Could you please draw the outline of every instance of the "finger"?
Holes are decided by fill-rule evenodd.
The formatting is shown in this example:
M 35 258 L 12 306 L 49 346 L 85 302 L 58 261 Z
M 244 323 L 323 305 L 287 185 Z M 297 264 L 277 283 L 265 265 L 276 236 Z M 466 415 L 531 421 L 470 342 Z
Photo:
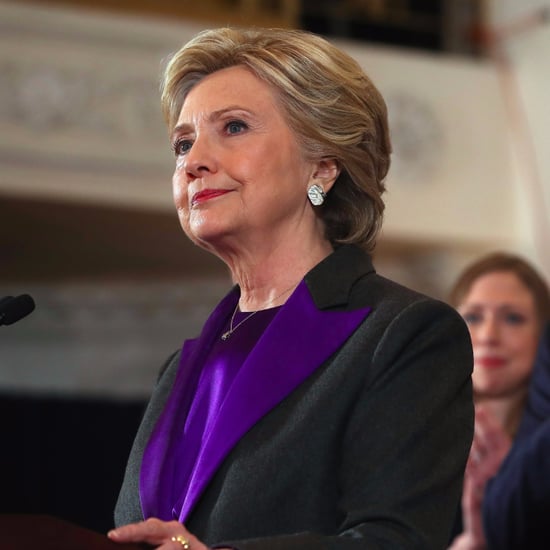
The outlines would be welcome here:
M 511 439 L 509 435 L 500 427 L 496 429 L 492 429 L 488 432 L 486 437 L 487 441 L 487 445 L 493 448 L 497 449 L 505 447 L 509 447 L 511 443 Z
M 162 548 L 168 550 L 168 548 L 176 550 L 191 550 L 191 539 L 187 538 L 182 535 L 175 535 L 170 538 L 169 545 L 163 545 Z
M 471 444 L 470 452 L 468 458 L 466 467 L 466 471 L 470 474 L 474 473 L 479 467 L 484 458 L 484 452 L 483 447 L 475 437 Z
M 474 440 L 480 449 L 485 451 L 488 446 L 488 442 L 489 434 L 491 433 L 492 427 L 488 425 L 485 421 L 476 421 L 474 427 Z
M 145 521 L 122 526 L 110 531 L 108 535 L 109 538 L 118 542 L 145 542 L 149 544 L 156 545 L 169 541 L 172 536 L 176 536 L 180 534 L 186 537 L 187 533 L 182 524 L 176 521 L 165 522 L 156 518 L 150 518 Z

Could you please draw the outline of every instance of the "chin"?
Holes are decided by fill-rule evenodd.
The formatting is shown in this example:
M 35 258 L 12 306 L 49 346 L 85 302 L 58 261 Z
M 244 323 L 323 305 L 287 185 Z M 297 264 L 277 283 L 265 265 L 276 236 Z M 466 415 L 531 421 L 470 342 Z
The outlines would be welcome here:
M 184 230 L 189 238 L 194 242 L 202 246 L 209 246 L 221 242 L 230 232 L 226 224 L 221 224 L 219 219 L 210 219 L 203 215 L 192 217 L 186 228 Z
M 218 248 L 218 245 L 223 241 L 223 237 L 224 233 L 215 231 L 206 231 L 186 231 L 187 237 L 196 245 L 210 252 L 215 253 Z

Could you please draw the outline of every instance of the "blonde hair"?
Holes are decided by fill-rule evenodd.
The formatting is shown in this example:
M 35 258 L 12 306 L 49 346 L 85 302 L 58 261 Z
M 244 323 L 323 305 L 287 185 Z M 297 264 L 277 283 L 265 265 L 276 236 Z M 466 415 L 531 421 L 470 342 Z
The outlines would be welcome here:
M 174 128 L 187 94 L 203 77 L 225 68 L 242 65 L 273 88 L 288 122 L 308 160 L 335 159 L 340 169 L 340 174 L 319 212 L 325 223 L 327 237 L 333 245 L 354 243 L 372 251 L 382 223 L 384 207 L 382 195 L 385 190 L 384 180 L 389 169 L 391 149 L 385 102 L 377 89 L 354 59 L 322 38 L 306 31 L 279 29 L 249 29 L 222 28 L 202 31 L 171 57 L 165 69 L 161 86 L 163 115 L 170 131 Z

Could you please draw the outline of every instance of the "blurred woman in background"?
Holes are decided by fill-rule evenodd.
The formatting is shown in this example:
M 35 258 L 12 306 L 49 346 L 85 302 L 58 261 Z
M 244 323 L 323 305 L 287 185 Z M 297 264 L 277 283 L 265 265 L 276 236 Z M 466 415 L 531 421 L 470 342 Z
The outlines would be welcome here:
M 485 547 L 481 518 L 481 508 L 486 483 L 497 471 L 508 452 L 518 429 L 525 404 L 538 343 L 545 321 L 550 318 L 550 294 L 547 283 L 534 267 L 519 256 L 503 253 L 493 253 L 471 264 L 459 277 L 450 293 L 450 301 L 459 311 L 467 323 L 472 340 L 474 356 L 473 386 L 476 412 L 474 439 L 466 471 L 462 501 L 463 532 L 452 542 L 452 550 L 479 549 Z

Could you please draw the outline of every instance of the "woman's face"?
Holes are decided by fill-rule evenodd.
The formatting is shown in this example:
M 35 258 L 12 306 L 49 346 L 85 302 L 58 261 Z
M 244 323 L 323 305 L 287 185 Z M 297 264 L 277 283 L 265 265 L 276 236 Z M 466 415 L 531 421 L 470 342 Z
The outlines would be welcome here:
M 475 396 L 485 398 L 495 398 L 509 396 L 525 391 L 532 369 L 538 343 L 539 327 L 534 297 L 530 291 L 512 271 L 491 272 L 481 276 L 473 283 L 463 302 L 458 309 L 468 325 L 472 340 L 474 355 L 473 383 Z
M 176 166 L 173 178 L 173 194 L 181 225 L 191 240 L 204 247 L 216 251 L 229 251 L 241 246 L 266 248 L 299 237 L 301 231 L 322 230 L 317 227 L 319 222 L 307 200 L 307 186 L 317 170 L 315 163 L 306 161 L 270 86 L 241 65 L 215 72 L 201 80 L 189 93 L 184 102 L 172 138 L 176 159 Z

